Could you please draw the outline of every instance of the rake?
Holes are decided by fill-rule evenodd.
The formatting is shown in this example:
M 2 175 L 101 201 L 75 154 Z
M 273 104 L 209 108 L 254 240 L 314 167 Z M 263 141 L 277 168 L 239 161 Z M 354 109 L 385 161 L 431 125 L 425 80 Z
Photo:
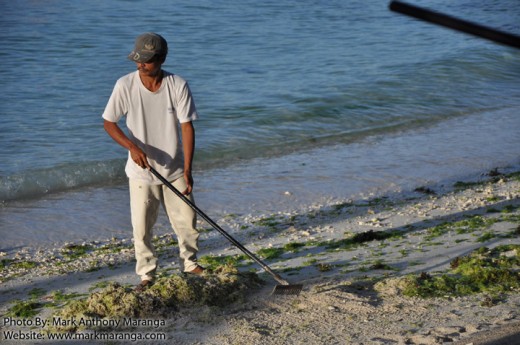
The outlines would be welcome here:
M 275 286 L 271 294 L 276 295 L 298 295 L 301 291 L 304 285 L 300 284 L 291 284 L 285 280 L 278 274 L 274 272 L 271 268 L 255 255 L 230 235 L 217 224 L 176 188 L 153 168 L 150 166 L 150 171 L 165 185 L 175 194 L 187 204 L 200 216 L 228 240 L 239 249 L 258 264 L 280 284 Z

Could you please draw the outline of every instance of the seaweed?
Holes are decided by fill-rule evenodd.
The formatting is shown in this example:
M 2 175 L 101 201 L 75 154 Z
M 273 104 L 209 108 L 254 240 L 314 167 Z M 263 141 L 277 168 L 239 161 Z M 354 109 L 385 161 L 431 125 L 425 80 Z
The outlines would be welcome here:
M 435 275 L 425 272 L 416 275 L 412 274 L 399 278 L 395 283 L 406 297 L 434 297 L 461 296 L 479 293 L 486 293 L 497 294 L 520 290 L 520 245 L 503 245 L 492 249 L 482 247 L 463 257 L 458 257 L 451 261 L 449 271 Z
M 223 255 L 219 256 L 211 255 L 207 255 L 199 258 L 199 262 L 203 265 L 210 269 L 215 269 L 222 265 L 226 265 L 239 266 L 239 262 L 240 263 L 248 259 L 247 255 L 239 254 L 234 255 Z
M 92 245 L 86 244 L 66 244 L 61 250 L 62 255 L 66 258 L 70 260 L 73 260 L 83 256 L 93 249 Z
M 349 249 L 360 244 L 377 240 L 383 240 L 391 238 L 398 238 L 404 236 L 401 232 L 396 230 L 394 231 L 379 231 L 369 230 L 369 231 L 358 233 L 348 238 L 335 241 L 330 241 L 321 243 L 318 245 L 324 245 L 328 249 L 336 249 L 340 248 L 345 249 Z
M 264 259 L 268 260 L 273 259 L 279 258 L 283 253 L 284 255 L 284 249 L 282 248 L 274 247 L 272 248 L 267 248 L 261 249 L 256 253 L 259 255 Z
M 182 308 L 207 305 L 213 307 L 224 306 L 243 299 L 249 291 L 261 285 L 262 281 L 255 273 L 247 272 L 239 272 L 233 265 L 224 265 L 212 272 L 206 271 L 202 276 L 188 275 L 183 274 L 160 278 L 149 288 L 141 293 L 114 282 L 110 283 L 100 291 L 91 293 L 87 298 L 70 301 L 53 317 L 70 320 L 74 319 L 78 320 L 84 317 L 104 319 L 139 318 L 157 318 L 166 317 Z M 82 328 L 73 322 L 58 328 L 59 331 L 76 331 Z

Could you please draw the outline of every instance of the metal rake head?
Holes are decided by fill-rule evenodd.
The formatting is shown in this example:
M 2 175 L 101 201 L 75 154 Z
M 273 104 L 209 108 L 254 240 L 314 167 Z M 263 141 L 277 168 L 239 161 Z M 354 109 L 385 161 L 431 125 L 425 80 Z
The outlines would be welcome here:
M 276 285 L 273 290 L 271 294 L 272 295 L 299 295 L 303 288 L 303 284 L 290 284 L 286 285 Z

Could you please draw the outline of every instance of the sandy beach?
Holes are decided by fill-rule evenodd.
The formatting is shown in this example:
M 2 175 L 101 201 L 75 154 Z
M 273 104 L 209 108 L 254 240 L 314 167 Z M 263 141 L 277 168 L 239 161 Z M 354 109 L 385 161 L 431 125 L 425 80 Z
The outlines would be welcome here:
M 518 174 L 503 175 L 495 171 L 482 175 L 481 181 L 465 181 L 454 186 L 420 186 L 414 191 L 364 200 L 354 200 L 339 204 L 316 205 L 305 213 L 272 214 L 254 217 L 231 215 L 217 222 L 248 248 L 259 255 L 276 271 L 292 283 L 304 284 L 299 296 L 270 296 L 275 281 L 250 261 L 239 259 L 239 271 L 256 271 L 265 283 L 259 287 L 246 290 L 237 301 L 224 305 L 173 306 L 166 317 L 136 318 L 124 328 L 114 325 L 102 331 L 107 334 L 126 333 L 152 337 L 138 343 L 204 344 L 514 344 L 512 334 L 520 333 L 520 291 L 516 288 L 508 291 L 471 294 L 466 296 L 446 295 L 426 298 L 405 296 L 399 282 L 408 275 L 435 276 L 448 271 L 454 260 L 468 255 L 478 249 L 520 244 L 520 179 Z M 108 283 L 116 283 L 129 289 L 139 281 L 134 272 L 132 240 L 108 239 L 89 243 L 67 243 L 55 248 L 26 248 L 1 254 L 0 303 L 2 342 L 17 344 L 48 342 L 50 329 L 41 324 L 59 313 L 67 302 L 56 297 L 67 296 L 82 299 L 105 288 Z M 217 259 L 236 258 L 242 253 L 205 223 L 201 221 L 201 263 L 222 262 Z M 170 235 L 161 235 L 155 240 L 161 260 L 160 276 L 178 275 L 176 239 Z M 14 306 L 31 301 L 42 307 L 29 316 L 16 316 Z M 76 338 L 63 343 L 114 343 L 119 339 Z M 504 252 L 507 257 L 519 257 L 518 249 Z M 6 340 L 6 334 L 26 338 L 21 340 Z M 361 234 L 378 236 L 357 242 Z M 78 333 L 93 335 L 94 330 L 78 330 Z

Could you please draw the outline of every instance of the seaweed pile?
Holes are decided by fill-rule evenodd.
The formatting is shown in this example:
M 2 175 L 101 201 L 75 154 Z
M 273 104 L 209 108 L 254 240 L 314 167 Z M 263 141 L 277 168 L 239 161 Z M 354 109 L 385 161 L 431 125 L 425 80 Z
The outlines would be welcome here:
M 482 247 L 462 257 L 458 257 L 451 261 L 449 271 L 441 274 L 432 274 L 425 272 L 413 274 L 398 278 L 387 279 L 376 284 L 376 289 L 381 292 L 401 293 L 406 296 L 413 297 L 455 297 L 481 293 L 487 293 L 493 295 L 516 291 L 520 291 L 520 245 L 519 244 L 502 245 L 491 249 Z
M 151 319 L 171 317 L 174 313 L 186 307 L 207 306 L 223 306 L 242 301 L 247 293 L 261 285 L 263 281 L 253 272 L 239 272 L 234 266 L 226 265 L 218 268 L 212 272 L 205 272 L 202 276 L 186 275 L 174 275 L 157 279 L 151 287 L 142 292 L 136 292 L 130 287 L 126 287 L 116 283 L 111 283 L 100 291 L 92 293 L 87 298 L 70 301 L 67 305 L 60 310 L 58 314 L 53 315 L 53 319 L 73 320 L 98 319 L 120 319 L 124 318 Z M 62 331 L 72 331 L 81 330 L 83 323 L 73 322 L 57 328 Z

